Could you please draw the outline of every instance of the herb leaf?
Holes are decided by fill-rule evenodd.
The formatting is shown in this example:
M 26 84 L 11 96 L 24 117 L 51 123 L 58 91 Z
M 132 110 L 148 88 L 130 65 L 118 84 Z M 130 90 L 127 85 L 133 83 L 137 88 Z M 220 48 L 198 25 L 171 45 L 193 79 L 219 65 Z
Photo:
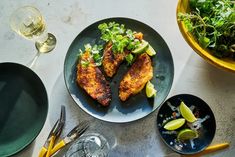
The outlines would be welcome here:
M 129 66 L 130 65 L 133 63 L 134 59 L 133 55 L 131 53 L 129 54 L 128 54 L 125 58 Z

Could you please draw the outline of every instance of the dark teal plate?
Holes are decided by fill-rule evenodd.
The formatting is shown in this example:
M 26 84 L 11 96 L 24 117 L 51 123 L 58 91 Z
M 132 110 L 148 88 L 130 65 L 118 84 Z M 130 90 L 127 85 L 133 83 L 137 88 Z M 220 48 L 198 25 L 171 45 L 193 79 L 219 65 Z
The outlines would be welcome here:
M 47 114 L 48 108 L 48 100 L 46 90 L 42 82 L 38 76 L 34 72 L 28 68 L 22 65 L 14 63 L 0 63 L 0 156 L 3 157 L 12 155 L 20 151 L 30 144 L 37 136 L 41 130 L 45 122 Z
M 193 95 L 185 94 L 181 94 L 172 97 L 168 99 L 165 103 L 163 103 L 158 112 L 157 119 L 157 126 L 160 134 L 165 144 L 173 150 L 179 153 L 184 154 L 194 154 L 199 152 L 203 150 L 208 146 L 209 146 L 212 141 L 215 134 L 216 126 L 215 118 L 214 115 L 212 111 L 206 102 L 199 98 Z M 183 102 L 194 111 L 192 112 L 199 117 L 197 122 L 196 122 L 191 126 L 194 128 L 199 125 L 201 125 L 200 129 L 197 130 L 199 136 L 195 139 L 192 141 L 187 140 L 183 142 L 180 142 L 176 140 L 178 132 L 181 130 L 187 128 L 191 128 L 186 124 L 184 125 L 180 128 L 174 131 L 168 131 L 163 128 L 164 126 L 168 121 L 172 120 L 172 117 L 173 110 L 178 109 L 179 104 L 180 106 L 181 101 L 185 101 Z M 182 118 L 181 114 L 178 118 Z M 198 123 L 200 120 L 202 122 Z
M 64 72 L 65 82 L 69 92 L 72 97 L 77 104 L 86 112 L 96 118 L 106 121 L 111 122 L 115 122 L 120 123 L 133 121 L 142 118 L 146 116 L 152 112 L 164 101 L 168 94 L 170 90 L 172 84 L 174 72 L 173 62 L 171 54 L 169 49 L 167 45 L 163 39 L 155 30 L 143 23 L 132 19 L 124 18 L 109 18 L 97 22 L 89 26 L 80 33 L 74 40 L 70 46 L 65 59 L 64 66 Z M 112 91 L 112 99 L 111 103 L 109 107 L 102 107 L 94 100 L 82 89 L 77 85 L 76 80 L 76 67 L 79 49 L 84 49 L 84 44 L 90 43 L 92 45 L 100 42 L 100 33 L 98 29 L 98 24 L 106 22 L 111 22 L 114 21 L 121 24 L 125 24 L 126 28 L 129 28 L 138 32 L 143 32 L 144 36 L 144 39 L 148 41 L 157 52 L 157 55 L 152 58 L 154 70 L 154 76 L 151 82 L 153 82 L 158 92 L 156 98 L 147 99 L 145 92 L 145 90 L 136 95 L 131 97 L 125 102 L 121 102 L 118 96 L 118 90 L 119 84 L 122 78 L 129 68 L 125 63 L 122 64 L 116 74 L 112 79 L 109 79 Z

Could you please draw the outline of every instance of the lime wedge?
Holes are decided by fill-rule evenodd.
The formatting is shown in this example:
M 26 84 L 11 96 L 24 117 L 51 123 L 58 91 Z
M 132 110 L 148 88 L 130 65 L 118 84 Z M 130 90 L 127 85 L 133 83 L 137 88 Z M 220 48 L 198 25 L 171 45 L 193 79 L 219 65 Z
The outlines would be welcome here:
M 180 119 L 175 119 L 170 121 L 164 125 L 164 128 L 167 130 L 175 130 L 179 128 L 184 125 L 185 121 L 185 119 L 183 118 L 178 118 Z
M 138 47 L 132 51 L 132 53 L 137 54 L 139 54 L 143 52 L 148 48 L 149 44 L 147 41 L 143 40 L 142 41 Z
M 156 96 L 156 91 L 157 93 L 156 89 L 155 89 L 153 84 L 149 81 L 148 81 L 146 85 L 146 94 L 148 98 L 155 96 Z
M 156 52 L 150 44 L 149 45 L 146 51 L 146 52 L 149 56 L 153 56 L 156 55 Z
M 194 115 L 190 109 L 190 108 L 187 107 L 183 101 L 182 101 L 179 107 L 181 115 L 189 122 L 191 122 L 191 123 L 197 120 L 197 119 Z
M 194 139 L 198 137 L 198 133 L 197 132 L 190 129 L 184 129 L 180 131 L 177 136 L 177 139 L 183 141 L 183 140 L 187 140 Z

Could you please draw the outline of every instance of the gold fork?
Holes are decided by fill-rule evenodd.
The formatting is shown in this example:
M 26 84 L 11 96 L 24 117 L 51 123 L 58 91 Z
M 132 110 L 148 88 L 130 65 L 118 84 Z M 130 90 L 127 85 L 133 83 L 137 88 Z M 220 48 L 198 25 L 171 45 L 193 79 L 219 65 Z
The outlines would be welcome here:
M 72 129 L 59 143 L 57 143 L 49 153 L 50 155 L 51 156 L 59 150 L 66 146 L 68 144 L 72 142 L 79 137 L 88 129 L 89 125 L 89 121 L 84 121 L 82 122 Z

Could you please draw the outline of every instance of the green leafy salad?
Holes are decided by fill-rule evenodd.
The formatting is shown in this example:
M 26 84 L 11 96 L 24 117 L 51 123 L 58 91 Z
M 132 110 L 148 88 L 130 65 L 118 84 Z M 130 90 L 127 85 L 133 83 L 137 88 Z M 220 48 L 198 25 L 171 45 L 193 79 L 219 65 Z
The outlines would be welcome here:
M 178 13 L 178 20 L 183 21 L 188 31 L 192 33 L 195 37 L 200 45 L 204 48 L 208 48 L 215 56 L 221 58 L 226 57 L 230 57 L 235 59 L 235 1 L 229 0 L 189 0 L 190 9 L 190 13 Z

